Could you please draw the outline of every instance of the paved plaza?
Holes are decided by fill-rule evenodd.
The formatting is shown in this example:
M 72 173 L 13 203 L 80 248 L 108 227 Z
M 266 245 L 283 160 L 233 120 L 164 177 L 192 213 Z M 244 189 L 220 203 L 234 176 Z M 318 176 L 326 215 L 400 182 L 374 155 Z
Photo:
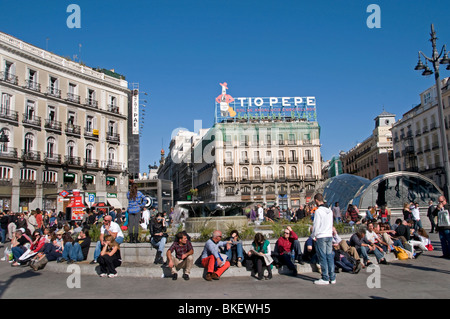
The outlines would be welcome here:
M 177 303 L 185 300 L 214 300 L 243 299 L 247 300 L 263 299 L 268 301 L 278 299 L 354 299 L 405 298 L 411 300 L 418 298 L 435 299 L 448 298 L 450 291 L 450 260 L 439 258 L 441 254 L 439 239 L 437 234 L 429 234 L 435 249 L 431 252 L 426 252 L 416 260 L 392 261 L 390 265 L 380 265 L 369 270 L 363 270 L 357 275 L 340 272 L 337 276 L 337 284 L 326 286 L 316 286 L 312 283 L 321 276 L 316 272 L 302 273 L 295 277 L 277 274 L 270 280 L 259 281 L 249 276 L 225 276 L 218 281 L 208 282 L 200 278 L 191 278 L 188 282 L 180 278 L 175 282 L 168 278 L 123 277 L 111 278 L 101 278 L 95 275 L 81 275 L 75 279 L 75 273 L 53 272 L 50 266 L 35 273 L 31 268 L 13 267 L 7 262 L 0 262 L 0 298 L 5 299 L 32 299 L 36 297 L 50 299 L 54 298 L 69 299 L 95 299 L 102 298 L 125 299 L 138 298 L 166 300 L 177 299 Z

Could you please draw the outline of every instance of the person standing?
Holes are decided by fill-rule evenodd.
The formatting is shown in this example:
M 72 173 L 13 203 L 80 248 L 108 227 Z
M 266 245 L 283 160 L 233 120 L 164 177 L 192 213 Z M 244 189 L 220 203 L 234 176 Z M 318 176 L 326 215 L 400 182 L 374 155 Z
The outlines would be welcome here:
M 430 233 L 434 233 L 434 231 L 436 228 L 435 220 L 434 211 L 436 207 L 433 203 L 433 202 L 431 199 L 429 202 L 429 206 L 427 212 L 427 216 L 429 219 L 431 225 L 431 229 Z
M 128 229 L 130 241 L 132 243 L 137 243 L 139 234 L 139 224 L 141 217 L 141 210 L 145 207 L 144 196 L 138 189 L 137 184 L 132 183 L 129 191 L 127 195 L 128 203 Z
M 314 201 L 318 208 L 315 213 L 311 237 L 315 238 L 316 242 L 315 241 L 316 250 L 322 272 L 322 278 L 313 282 L 315 284 L 321 285 L 336 284 L 334 257 L 332 242 L 333 238 L 333 211 L 324 205 L 324 199 L 322 194 L 319 193 L 314 196 Z
M 412 210 L 412 218 L 414 222 L 414 230 L 416 231 L 420 228 L 422 228 L 422 225 L 420 217 L 419 204 L 416 202 L 413 207 Z
M 333 216 L 336 223 L 338 223 L 342 222 L 342 218 L 340 209 L 339 204 L 339 202 L 336 202 L 335 205 L 332 210 L 333 212 Z
M 261 224 L 264 220 L 264 211 L 261 205 L 259 203 L 258 206 L 258 219 Z
M 450 204 L 449 206 L 446 199 L 443 195 L 438 198 L 438 204 L 435 209 L 434 215 L 438 215 L 436 228 L 439 234 L 440 242 L 441 242 L 442 250 L 443 255 L 441 257 L 445 258 L 450 259 L 450 218 L 449 220 Z

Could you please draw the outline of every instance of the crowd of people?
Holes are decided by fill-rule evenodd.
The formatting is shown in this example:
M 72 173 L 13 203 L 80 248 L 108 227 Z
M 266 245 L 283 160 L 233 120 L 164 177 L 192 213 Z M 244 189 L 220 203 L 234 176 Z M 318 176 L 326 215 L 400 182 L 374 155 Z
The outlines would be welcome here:
M 197 264 L 205 269 L 204 279 L 208 281 L 218 280 L 229 267 L 246 267 L 257 280 L 271 280 L 273 268 L 285 266 L 297 277 L 297 264 L 311 263 L 321 275 L 316 285 L 336 284 L 336 273 L 341 271 L 356 274 L 362 269 L 371 265 L 369 255 L 373 254 L 379 264 L 389 265 L 385 255 L 392 252 L 400 259 L 416 259 L 425 251 L 433 250 L 429 236 L 422 226 L 418 203 L 404 204 L 403 218 L 397 218 L 393 224 L 390 210 L 386 205 L 370 207 L 362 215 L 354 205 L 349 205 L 345 212 L 340 211 L 339 203 L 328 206 L 321 194 L 315 194 L 313 205 L 294 210 L 281 210 L 276 207 L 264 208 L 260 205 L 246 212 L 252 222 L 276 222 L 284 218 L 292 222 L 309 217 L 312 222 L 310 233 L 302 249 L 298 236 L 290 226 L 286 226 L 272 247 L 270 241 L 261 233 L 256 233 L 249 249 L 245 250 L 238 231 L 234 230 L 224 239 L 221 231 L 216 230 L 205 244 L 199 259 L 194 261 L 194 249 L 189 235 L 185 231 L 176 233 L 174 240 L 167 249 L 169 237 L 167 228 L 171 221 L 167 214 L 148 211 L 138 199 L 140 191 L 132 187 L 130 191 L 130 205 L 137 205 L 134 213 L 131 207 L 101 212 L 87 211 L 83 220 L 69 224 L 62 213 L 35 211 L 17 214 L 6 212 L 0 213 L 1 243 L 11 242 L 10 247 L 6 247 L 4 260 L 9 260 L 12 266 L 29 265 L 35 270 L 40 269 L 49 261 L 73 263 L 87 260 L 90 245 L 89 228 L 96 224 L 101 225 L 99 238 L 95 245 L 93 264 L 98 263 L 101 277 L 117 277 L 117 269 L 122 263 L 120 246 L 125 240 L 124 229 L 128 230 L 129 242 L 139 242 L 139 227 L 150 230 L 150 245 L 157 250 L 154 263 L 163 264 L 170 269 L 172 279 L 177 280 L 179 271 L 183 270 L 182 278 L 188 281 L 193 264 Z M 438 231 L 442 246 L 443 257 L 450 258 L 450 227 L 448 214 L 450 207 L 447 203 L 445 197 L 441 196 L 437 205 L 430 204 L 427 214 L 432 227 L 430 233 Z M 342 240 L 335 227 L 336 223 L 346 223 L 354 228 L 354 232 L 348 240 Z

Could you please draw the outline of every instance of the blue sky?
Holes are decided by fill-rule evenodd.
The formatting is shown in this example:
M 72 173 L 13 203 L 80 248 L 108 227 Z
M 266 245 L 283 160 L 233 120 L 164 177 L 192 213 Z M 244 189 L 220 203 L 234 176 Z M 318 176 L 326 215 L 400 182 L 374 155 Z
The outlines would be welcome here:
M 222 92 L 219 83 L 228 82 L 229 94 L 236 97 L 279 96 L 315 96 L 317 100 L 317 116 L 321 129 L 322 156 L 326 160 L 344 150 L 348 150 L 371 135 L 374 125 L 374 118 L 385 109 L 399 117 L 421 101 L 418 94 L 434 84 L 434 77 L 424 77 L 414 70 L 419 49 L 431 56 L 430 26 L 433 22 L 439 37 L 438 45 L 450 44 L 450 26 L 448 22 L 449 1 L 403 0 L 332 0 L 312 1 L 290 0 L 224 0 L 74 1 L 21 1 L 1 0 L 0 5 L 1 12 L 0 30 L 32 44 L 63 56 L 79 55 L 79 44 L 82 44 L 81 59 L 87 66 L 114 69 L 130 82 L 138 82 L 142 91 L 148 92 L 145 123 L 141 145 L 141 171 L 146 171 L 148 165 L 159 160 L 161 147 L 167 151 L 172 131 L 181 126 L 194 131 L 194 120 L 202 120 L 205 129 L 214 123 L 214 99 Z M 81 29 L 69 29 L 66 24 L 67 5 L 77 3 L 81 9 Z M 381 29 L 370 29 L 365 22 L 370 14 L 365 11 L 371 3 L 381 7 Z M 450 72 L 443 70 L 440 76 L 450 76 Z

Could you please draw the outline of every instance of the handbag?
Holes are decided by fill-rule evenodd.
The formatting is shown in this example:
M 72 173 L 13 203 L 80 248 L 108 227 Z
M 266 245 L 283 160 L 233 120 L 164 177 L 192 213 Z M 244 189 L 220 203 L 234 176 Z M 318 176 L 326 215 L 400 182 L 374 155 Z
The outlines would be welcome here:
M 441 210 L 438 212 L 437 225 L 440 227 L 450 227 L 450 223 L 449 214 L 448 210 Z
M 394 252 L 397 258 L 397 259 L 401 260 L 405 260 L 409 259 L 408 255 L 405 250 L 400 247 L 396 246 L 393 248 L 395 249 Z
M 434 249 L 434 248 L 431 243 L 425 246 L 428 250 L 429 251 L 433 251 Z

